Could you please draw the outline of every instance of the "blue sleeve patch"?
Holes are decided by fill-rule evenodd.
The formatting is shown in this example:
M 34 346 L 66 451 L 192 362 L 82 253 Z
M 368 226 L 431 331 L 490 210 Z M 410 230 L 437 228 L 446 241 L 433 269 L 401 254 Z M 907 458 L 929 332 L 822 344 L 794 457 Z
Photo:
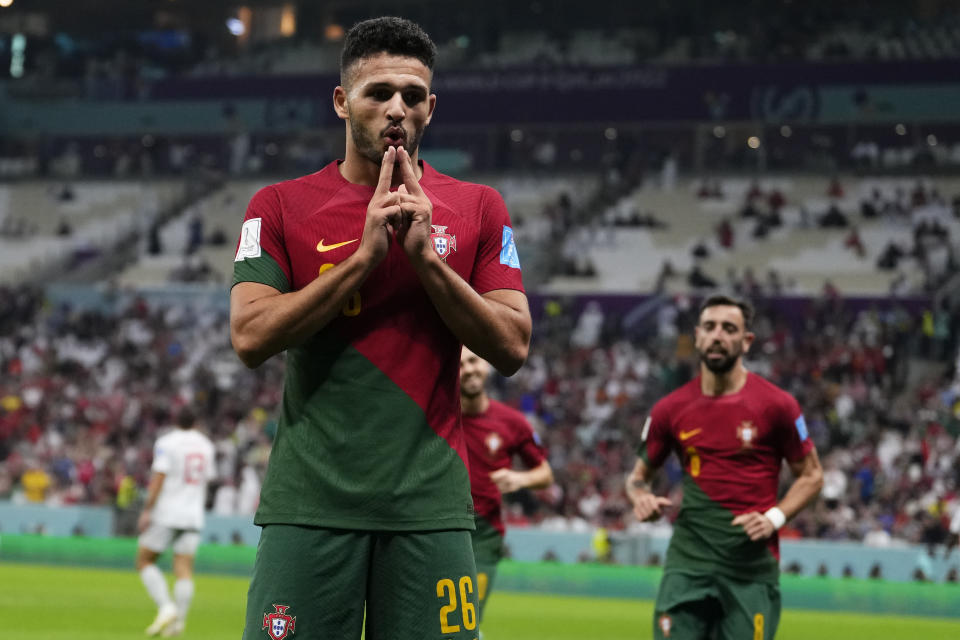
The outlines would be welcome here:
M 521 269 L 520 265 L 519 258 L 514 238 L 514 233 L 511 227 L 503 226 L 502 243 L 502 247 L 500 255 L 500 263 L 508 266 L 512 268 Z
M 802 414 L 796 419 L 795 424 L 801 441 L 806 440 L 809 436 L 807 427 L 804 416 Z

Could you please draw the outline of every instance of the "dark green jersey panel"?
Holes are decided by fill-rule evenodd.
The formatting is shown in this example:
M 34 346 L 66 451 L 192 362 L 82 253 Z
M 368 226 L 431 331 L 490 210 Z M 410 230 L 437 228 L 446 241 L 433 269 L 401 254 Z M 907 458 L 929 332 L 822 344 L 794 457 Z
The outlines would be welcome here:
M 779 577 L 779 567 L 777 559 L 768 547 L 766 540 L 751 541 L 741 526 L 733 526 L 734 513 L 711 499 L 689 475 L 684 475 L 683 482 L 684 493 L 682 507 L 675 523 L 665 565 L 667 569 L 710 573 L 715 572 L 747 581 L 764 581 L 776 583 Z
M 288 351 L 285 389 L 280 421 L 255 520 L 256 524 L 285 523 L 352 529 L 430 530 L 473 527 L 473 502 L 463 489 L 468 483 L 467 469 L 457 452 L 428 425 L 424 411 L 386 375 L 352 347 L 327 335 Z

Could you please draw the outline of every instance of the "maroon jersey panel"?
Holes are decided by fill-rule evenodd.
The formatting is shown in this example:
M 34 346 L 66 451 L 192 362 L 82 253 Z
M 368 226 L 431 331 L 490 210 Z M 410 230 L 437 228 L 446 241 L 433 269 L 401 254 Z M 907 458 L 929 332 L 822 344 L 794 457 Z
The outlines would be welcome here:
M 334 320 L 323 331 L 336 331 L 409 395 L 424 411 L 430 426 L 454 448 L 466 462 L 466 450 L 459 428 L 459 341 L 442 321 L 400 246 L 393 242 L 384 260 L 376 267 Z M 261 218 L 257 225 L 260 248 L 277 262 L 288 278 L 291 290 L 299 290 L 357 250 L 363 230 L 367 207 L 375 188 L 349 183 L 339 172 L 337 161 L 316 173 L 267 187 L 253 197 L 245 219 Z M 433 204 L 432 224 L 434 248 L 447 265 L 482 294 L 494 289 L 523 290 L 520 268 L 505 261 L 491 258 L 495 246 L 498 253 L 511 223 L 501 197 L 490 187 L 459 181 L 439 173 L 424 162 L 420 185 Z
M 486 519 L 503 535 L 505 531 L 502 516 L 502 497 L 496 485 L 490 478 L 490 473 L 500 468 L 511 468 L 514 456 L 519 456 L 525 466 L 530 469 L 539 466 L 546 458 L 545 452 L 536 434 L 522 413 L 492 399 L 488 408 L 484 413 L 474 415 L 464 414 L 462 418 L 467 447 L 469 453 L 471 490 L 476 514 Z

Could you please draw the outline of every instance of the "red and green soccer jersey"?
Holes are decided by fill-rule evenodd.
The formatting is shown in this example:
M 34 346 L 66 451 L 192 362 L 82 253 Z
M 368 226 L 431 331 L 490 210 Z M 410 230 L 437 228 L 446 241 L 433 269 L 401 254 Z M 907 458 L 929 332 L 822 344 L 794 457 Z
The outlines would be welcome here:
M 753 511 L 764 512 L 777 504 L 778 481 L 783 458 L 796 463 L 814 449 L 801 410 L 792 396 L 764 379 L 750 373 L 742 390 L 734 394 L 716 397 L 703 395 L 699 377 L 665 397 L 655 405 L 643 431 L 643 440 L 638 453 L 648 465 L 659 468 L 671 452 L 676 452 L 683 465 L 683 499 L 667 555 L 665 568 L 699 572 L 718 572 L 735 578 L 775 582 L 778 578 L 779 545 L 777 533 L 767 540 L 752 542 L 740 527 L 730 524 L 736 515 Z
M 490 473 L 500 468 L 511 468 L 514 455 L 518 455 L 528 468 L 539 466 L 545 459 L 545 453 L 538 437 L 522 413 L 492 399 L 486 411 L 472 415 L 464 414 L 462 420 L 469 455 L 471 491 L 476 515 L 485 519 L 504 536 L 505 530 L 502 515 L 502 497 L 499 490 L 490 477 Z
M 442 321 L 401 248 L 392 242 L 388 254 L 330 323 L 302 345 L 287 349 L 285 383 L 279 422 L 255 520 L 257 524 L 281 523 L 364 530 L 410 530 L 471 529 L 474 525 L 465 444 L 459 418 L 459 341 Z M 303 288 L 325 270 L 347 258 L 358 248 L 373 187 L 349 184 L 333 162 L 317 173 L 263 188 L 251 199 L 240 235 L 234 269 L 234 283 L 249 281 L 266 284 L 283 293 Z M 489 187 L 458 181 L 439 173 L 424 162 L 421 186 L 433 204 L 433 246 L 445 263 L 481 294 L 498 289 L 522 290 L 520 270 L 508 214 L 500 194 Z

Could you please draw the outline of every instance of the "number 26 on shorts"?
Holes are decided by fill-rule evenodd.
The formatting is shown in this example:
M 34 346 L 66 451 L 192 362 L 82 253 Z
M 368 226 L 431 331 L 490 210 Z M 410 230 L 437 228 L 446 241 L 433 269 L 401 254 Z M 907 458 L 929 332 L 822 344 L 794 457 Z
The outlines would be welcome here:
M 457 611 L 458 605 L 462 612 L 462 620 L 463 628 L 469 631 L 475 629 L 477 624 L 476 609 L 469 597 L 474 591 L 473 582 L 471 576 L 464 576 L 459 579 L 459 589 L 452 579 L 445 578 L 438 581 L 436 587 L 437 597 L 446 603 L 440 610 L 440 621 L 441 633 L 457 633 L 462 628 L 457 624 L 450 624 L 449 616 Z

